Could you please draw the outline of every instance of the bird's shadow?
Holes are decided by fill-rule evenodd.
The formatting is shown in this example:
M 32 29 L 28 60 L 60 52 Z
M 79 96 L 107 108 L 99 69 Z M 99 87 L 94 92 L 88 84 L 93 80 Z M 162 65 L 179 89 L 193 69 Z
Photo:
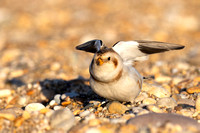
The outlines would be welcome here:
M 79 101 L 83 103 L 83 106 L 87 106 L 89 102 L 93 100 L 96 101 L 104 101 L 105 99 L 99 96 L 93 91 L 89 85 L 89 80 L 85 79 L 81 77 L 76 78 L 78 79 L 67 80 L 57 79 L 46 79 L 42 81 L 39 82 L 40 85 L 42 89 L 41 88 L 41 93 L 43 93 L 43 94 L 49 101 L 53 99 L 56 94 L 64 95 L 64 97 L 69 97 L 74 101 Z

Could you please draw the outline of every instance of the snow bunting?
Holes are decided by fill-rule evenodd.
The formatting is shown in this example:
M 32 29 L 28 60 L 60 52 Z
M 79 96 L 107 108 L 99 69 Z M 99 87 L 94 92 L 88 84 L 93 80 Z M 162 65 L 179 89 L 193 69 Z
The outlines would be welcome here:
M 90 65 L 89 71 L 91 76 L 90 77 L 90 85 L 94 92 L 103 97 L 109 100 L 113 100 L 125 102 L 133 102 L 136 96 L 140 93 L 142 86 L 143 78 L 133 66 L 134 62 L 137 61 L 146 60 L 149 54 L 159 53 L 165 51 L 183 49 L 184 46 L 176 44 L 167 43 L 154 41 L 120 41 L 116 43 L 110 48 L 106 47 L 101 40 L 91 40 L 76 47 L 77 50 L 82 50 L 87 52 L 94 53 L 94 56 Z

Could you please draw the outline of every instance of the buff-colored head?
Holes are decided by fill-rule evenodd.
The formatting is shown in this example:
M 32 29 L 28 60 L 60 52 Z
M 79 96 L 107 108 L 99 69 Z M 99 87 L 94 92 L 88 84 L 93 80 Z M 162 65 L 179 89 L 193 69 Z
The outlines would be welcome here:
M 108 82 L 113 81 L 117 78 L 118 78 L 119 73 L 121 73 L 123 65 L 122 60 L 118 53 L 117 54 L 114 50 L 110 49 L 106 48 L 108 49 L 100 50 L 102 51 L 98 52 L 95 54 L 90 66 L 90 70 L 91 76 L 96 79 L 103 82 Z

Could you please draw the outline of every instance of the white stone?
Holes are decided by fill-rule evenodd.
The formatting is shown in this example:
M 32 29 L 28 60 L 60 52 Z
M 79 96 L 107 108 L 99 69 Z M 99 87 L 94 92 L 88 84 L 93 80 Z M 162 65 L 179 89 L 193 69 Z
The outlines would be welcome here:
M 44 108 L 46 107 L 42 104 L 40 103 L 31 103 L 29 104 L 25 107 L 26 112 L 27 111 L 30 112 L 35 111 L 39 111 Z

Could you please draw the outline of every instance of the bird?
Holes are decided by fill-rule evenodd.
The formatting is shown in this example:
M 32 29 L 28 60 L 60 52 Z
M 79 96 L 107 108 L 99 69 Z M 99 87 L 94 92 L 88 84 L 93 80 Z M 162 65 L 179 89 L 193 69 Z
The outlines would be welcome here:
M 89 67 L 90 79 L 90 85 L 93 91 L 100 96 L 112 101 L 129 102 L 134 102 L 134 100 L 139 94 L 142 88 L 143 78 L 137 70 L 133 66 L 136 61 L 143 61 L 148 59 L 148 55 L 156 53 L 159 53 L 172 50 L 176 50 L 183 49 L 185 46 L 177 44 L 163 42 L 155 41 L 138 40 L 130 41 L 119 41 L 114 44 L 110 49 L 104 44 L 102 40 L 96 39 L 85 42 L 75 47 L 78 50 L 80 50 L 94 54 L 93 58 Z

